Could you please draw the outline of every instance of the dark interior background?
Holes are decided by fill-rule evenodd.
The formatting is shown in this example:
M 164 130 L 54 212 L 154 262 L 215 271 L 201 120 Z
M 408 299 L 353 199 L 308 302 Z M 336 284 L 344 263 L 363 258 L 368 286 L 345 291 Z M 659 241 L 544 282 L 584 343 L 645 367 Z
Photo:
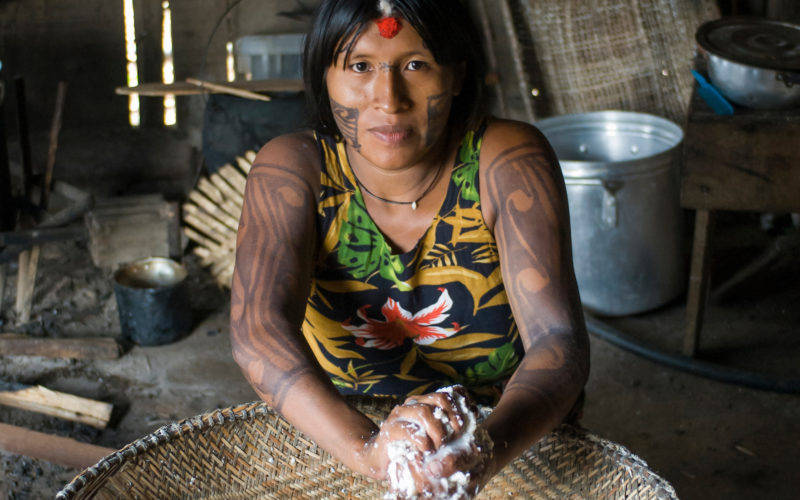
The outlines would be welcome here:
M 63 80 L 68 86 L 53 176 L 96 194 L 109 195 L 160 192 L 173 199 L 182 199 L 192 189 L 200 172 L 221 162 L 220 156 L 244 147 L 253 148 L 259 142 L 285 130 L 303 126 L 301 113 L 293 113 L 301 96 L 288 95 L 271 105 L 237 98 L 199 95 L 177 97 L 177 126 L 166 127 L 162 121 L 162 98 L 141 96 L 141 125 L 135 128 L 128 125 L 127 96 L 115 94 L 115 88 L 126 85 L 123 2 L 106 0 L 0 0 L 0 77 L 6 90 L 1 109 L 10 175 L 1 193 L 20 194 L 21 162 L 18 85 L 23 83 L 34 174 L 42 175 L 47 157 L 49 133 L 54 111 L 58 83 Z M 310 10 L 319 2 L 313 0 L 293 1 L 263 0 L 176 0 L 171 2 L 176 82 L 190 77 L 225 82 L 225 42 L 250 33 L 300 33 L 305 30 Z M 134 0 L 140 82 L 161 82 L 161 1 Z M 800 2 L 781 0 L 718 0 L 722 15 L 750 15 L 800 21 Z

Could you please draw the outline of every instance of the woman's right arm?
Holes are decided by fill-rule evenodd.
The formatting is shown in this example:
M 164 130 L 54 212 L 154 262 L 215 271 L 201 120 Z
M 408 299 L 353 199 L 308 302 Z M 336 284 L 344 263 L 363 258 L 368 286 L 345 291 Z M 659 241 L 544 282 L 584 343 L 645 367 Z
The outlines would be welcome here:
M 319 154 L 314 140 L 308 133 L 275 138 L 260 150 L 249 172 L 237 239 L 236 260 L 231 292 L 231 338 L 233 354 L 245 377 L 262 399 L 301 431 L 353 469 L 375 477 L 361 457 L 364 445 L 377 428 L 370 420 L 347 404 L 314 359 L 301 331 L 310 284 L 317 244 L 315 221 L 316 200 L 319 189 Z

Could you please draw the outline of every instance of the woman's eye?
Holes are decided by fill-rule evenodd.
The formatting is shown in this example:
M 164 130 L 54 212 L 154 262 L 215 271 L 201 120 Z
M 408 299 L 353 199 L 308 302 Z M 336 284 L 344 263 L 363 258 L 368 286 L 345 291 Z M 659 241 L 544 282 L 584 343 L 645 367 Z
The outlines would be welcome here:
M 416 71 L 423 69 L 427 66 L 427 62 L 417 60 L 413 60 L 408 63 L 407 67 L 409 70 Z
M 358 62 L 354 63 L 350 66 L 352 70 L 358 73 L 360 73 L 368 71 L 369 67 L 369 65 L 365 62 Z

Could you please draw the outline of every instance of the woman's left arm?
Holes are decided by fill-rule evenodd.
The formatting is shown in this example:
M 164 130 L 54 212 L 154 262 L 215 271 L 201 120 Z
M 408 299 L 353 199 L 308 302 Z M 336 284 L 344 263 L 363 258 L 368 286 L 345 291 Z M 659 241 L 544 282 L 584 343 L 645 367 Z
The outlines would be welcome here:
M 538 130 L 527 124 L 499 120 L 491 123 L 484 136 L 480 166 L 481 198 L 485 217 L 496 238 L 505 288 L 526 351 L 523 359 L 506 386 L 500 400 L 484 425 L 495 443 L 490 477 L 559 424 L 576 402 L 588 377 L 589 367 L 589 347 L 572 260 L 568 209 L 565 186 L 558 162 L 549 144 Z

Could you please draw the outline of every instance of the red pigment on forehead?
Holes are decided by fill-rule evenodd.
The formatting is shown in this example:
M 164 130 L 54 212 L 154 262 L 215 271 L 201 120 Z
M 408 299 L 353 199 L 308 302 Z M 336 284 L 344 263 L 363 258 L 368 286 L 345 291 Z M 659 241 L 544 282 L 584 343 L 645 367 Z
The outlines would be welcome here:
M 380 35 L 385 38 L 390 39 L 397 35 L 401 28 L 401 24 L 399 19 L 395 17 L 385 17 L 381 19 L 376 21 L 377 27 L 378 25 Z

